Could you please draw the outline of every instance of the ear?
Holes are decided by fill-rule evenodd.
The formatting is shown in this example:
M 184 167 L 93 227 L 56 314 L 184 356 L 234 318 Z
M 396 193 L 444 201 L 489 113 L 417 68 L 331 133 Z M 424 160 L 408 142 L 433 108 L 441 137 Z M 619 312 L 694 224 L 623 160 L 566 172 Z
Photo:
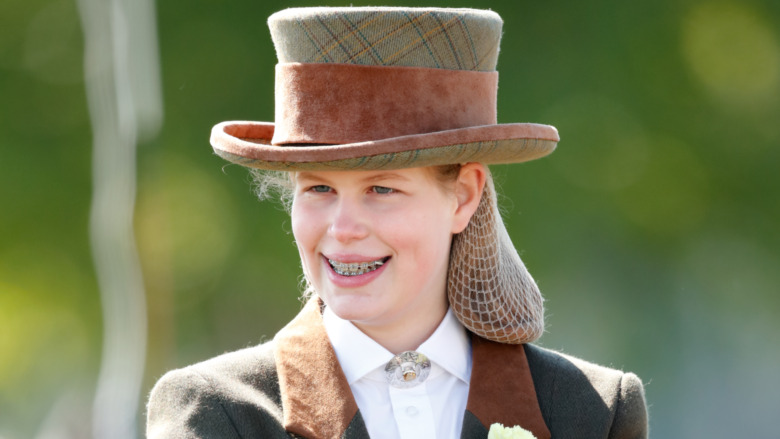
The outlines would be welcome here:
M 480 163 L 467 163 L 462 166 L 456 181 L 455 188 L 455 194 L 458 203 L 453 220 L 451 233 L 456 234 L 462 232 L 468 224 L 471 218 L 478 208 L 482 195 L 488 172 L 486 166 Z

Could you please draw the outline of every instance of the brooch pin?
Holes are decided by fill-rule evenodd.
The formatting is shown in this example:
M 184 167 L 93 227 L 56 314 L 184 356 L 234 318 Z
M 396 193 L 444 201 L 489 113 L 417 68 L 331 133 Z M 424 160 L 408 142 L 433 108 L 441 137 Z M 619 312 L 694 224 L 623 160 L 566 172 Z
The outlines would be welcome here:
M 431 367 L 431 363 L 425 355 L 414 351 L 407 351 L 393 357 L 387 364 L 385 368 L 386 376 L 390 385 L 397 388 L 408 388 L 413 387 L 425 381 L 430 373 Z

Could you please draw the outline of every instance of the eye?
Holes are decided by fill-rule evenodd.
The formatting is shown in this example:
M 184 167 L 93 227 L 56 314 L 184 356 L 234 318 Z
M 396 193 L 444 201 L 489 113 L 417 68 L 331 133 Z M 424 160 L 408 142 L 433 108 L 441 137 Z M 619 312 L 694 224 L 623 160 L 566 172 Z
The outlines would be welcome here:
M 378 194 L 390 194 L 395 192 L 395 190 L 391 188 L 387 187 L 379 186 L 372 186 L 372 191 Z
M 310 191 L 318 193 L 326 193 L 330 191 L 331 189 L 329 186 L 325 185 L 316 185 L 309 188 Z

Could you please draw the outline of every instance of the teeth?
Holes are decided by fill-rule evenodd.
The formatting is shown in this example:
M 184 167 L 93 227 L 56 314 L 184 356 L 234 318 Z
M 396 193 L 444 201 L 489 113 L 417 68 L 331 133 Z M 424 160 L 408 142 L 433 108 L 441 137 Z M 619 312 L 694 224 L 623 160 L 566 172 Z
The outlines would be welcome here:
M 375 270 L 381 266 L 386 262 L 387 258 L 384 258 L 379 260 L 368 262 L 344 263 L 330 259 L 328 261 L 336 273 L 343 276 L 358 276 Z

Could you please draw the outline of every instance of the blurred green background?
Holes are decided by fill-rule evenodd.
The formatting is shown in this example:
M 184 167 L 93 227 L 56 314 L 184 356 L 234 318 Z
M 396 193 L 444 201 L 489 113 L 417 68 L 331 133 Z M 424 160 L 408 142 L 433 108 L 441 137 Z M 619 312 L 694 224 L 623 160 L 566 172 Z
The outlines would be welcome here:
M 453 0 L 383 4 L 492 8 L 506 20 L 500 58 L 499 122 L 537 121 L 557 126 L 563 138 L 553 156 L 523 165 L 495 167 L 509 232 L 547 299 L 547 332 L 539 343 L 600 363 L 636 372 L 645 381 L 653 438 L 780 437 L 775 423 L 780 403 L 780 232 L 780 147 L 780 1 L 688 0 L 563 2 L 497 1 L 478 3 Z M 157 4 L 164 116 L 160 135 L 139 145 L 135 224 L 149 312 L 149 343 L 142 399 L 164 371 L 268 339 L 299 310 L 299 265 L 287 216 L 278 204 L 255 201 L 247 171 L 213 156 L 208 141 L 210 127 L 224 119 L 273 120 L 273 50 L 265 21 L 272 12 L 290 6 L 341 5 L 333 2 L 190 1 Z M 92 138 L 83 78 L 83 34 L 74 0 L 4 0 L 0 9 L 0 357 L 0 439 L 36 437 L 64 406 L 71 420 L 88 425 L 100 358 L 102 334 L 101 306 L 89 244 Z

